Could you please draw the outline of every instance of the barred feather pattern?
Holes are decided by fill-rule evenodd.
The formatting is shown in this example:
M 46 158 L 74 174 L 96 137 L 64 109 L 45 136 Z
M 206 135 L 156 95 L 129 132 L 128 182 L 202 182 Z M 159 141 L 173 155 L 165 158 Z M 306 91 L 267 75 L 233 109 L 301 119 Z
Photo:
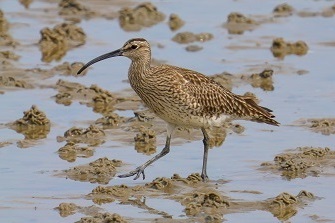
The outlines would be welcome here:
M 158 116 L 167 122 L 181 126 L 200 128 L 213 126 L 219 126 L 228 120 L 242 119 L 265 123 L 272 125 L 279 125 L 279 123 L 273 119 L 275 117 L 270 112 L 271 110 L 258 105 L 250 98 L 234 94 L 219 84 L 202 74 L 195 71 L 170 65 L 150 66 L 150 58 L 143 58 L 143 53 L 141 59 L 133 60 L 128 73 L 131 86 L 148 107 L 154 111 Z

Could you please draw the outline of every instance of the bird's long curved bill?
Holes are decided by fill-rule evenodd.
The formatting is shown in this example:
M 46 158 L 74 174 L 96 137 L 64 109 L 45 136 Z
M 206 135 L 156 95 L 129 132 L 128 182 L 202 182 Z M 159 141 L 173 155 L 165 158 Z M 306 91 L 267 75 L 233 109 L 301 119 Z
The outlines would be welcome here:
M 77 73 L 78 74 L 79 74 L 87 68 L 93 64 L 99 62 L 99 61 L 107 59 L 112 57 L 121 56 L 122 54 L 122 49 L 119 49 L 112 52 L 108 53 L 107 53 L 95 58 L 95 59 L 92 60 L 85 64 Z

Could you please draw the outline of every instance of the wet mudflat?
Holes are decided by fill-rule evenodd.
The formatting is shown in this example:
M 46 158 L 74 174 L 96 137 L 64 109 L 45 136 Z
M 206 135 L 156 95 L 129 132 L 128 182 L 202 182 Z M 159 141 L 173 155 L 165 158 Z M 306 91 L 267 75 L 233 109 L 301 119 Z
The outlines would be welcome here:
M 335 128 L 335 78 L 333 74 L 335 4 L 331 1 L 308 1 L 286 4 L 280 1 L 262 1 L 251 3 L 247 1 L 175 2 L 153 1 L 149 3 L 117 1 L 25 1 L 0 0 L 1 9 L 0 18 L 0 104 L 0 173 L 2 177 L 0 185 L 0 222 L 256 222 L 334 222 L 333 202 L 335 198 L 334 186 Z M 76 73 L 84 63 L 99 55 L 119 48 L 127 40 L 136 37 L 144 37 L 152 44 L 153 64 L 167 63 L 192 69 L 204 73 L 235 93 L 248 95 L 261 104 L 272 109 L 282 126 L 276 127 L 243 121 L 228 122 L 226 128 L 212 129 L 210 134 L 212 148 L 209 155 L 208 173 L 211 180 L 207 183 L 201 182 L 202 148 L 201 131 L 191 129 L 178 129 L 172 141 L 172 148 L 169 154 L 146 169 L 146 179 L 134 181 L 130 178 L 120 179 L 114 176 L 134 169 L 162 149 L 165 139 L 165 124 L 151 113 L 131 89 L 127 81 L 127 72 L 130 61 L 124 58 L 115 58 L 95 65 L 78 77 Z

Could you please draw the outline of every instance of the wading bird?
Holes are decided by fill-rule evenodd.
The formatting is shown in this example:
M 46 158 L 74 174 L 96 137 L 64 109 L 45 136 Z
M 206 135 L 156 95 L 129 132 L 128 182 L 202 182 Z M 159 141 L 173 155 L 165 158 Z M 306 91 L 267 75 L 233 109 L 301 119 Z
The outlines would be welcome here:
M 270 109 L 257 105 L 252 98 L 234 94 L 216 82 L 204 75 L 195 71 L 175 66 L 167 65 L 151 66 L 151 49 L 149 44 L 144 38 L 135 38 L 128 41 L 119 49 L 100 56 L 90 61 L 81 68 L 78 72 L 79 74 L 88 67 L 95 63 L 108 58 L 119 56 L 123 56 L 127 57 L 132 61 L 128 72 L 128 76 L 130 84 L 133 89 L 148 107 L 159 117 L 167 123 L 167 135 L 165 145 L 161 152 L 134 170 L 126 174 L 118 176 L 122 178 L 136 175 L 134 179 L 139 178 L 141 174 L 145 178 L 144 170 L 148 166 L 160 158 L 169 153 L 171 136 L 177 126 L 201 129 L 203 136 L 204 151 L 203 156 L 203 164 L 201 176 L 204 182 L 208 180 L 207 169 L 207 161 L 209 146 L 209 137 L 206 130 L 214 126 L 222 126 L 225 122 L 238 119 L 247 120 L 278 126 L 280 124 L 272 118 L 275 117 Z

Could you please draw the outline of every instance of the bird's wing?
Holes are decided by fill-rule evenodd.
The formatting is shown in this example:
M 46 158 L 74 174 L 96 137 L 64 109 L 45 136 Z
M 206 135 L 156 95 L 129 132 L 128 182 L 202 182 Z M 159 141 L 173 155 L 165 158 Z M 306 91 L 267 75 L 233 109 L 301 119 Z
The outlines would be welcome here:
M 175 86 L 173 86 L 179 94 L 177 96 L 181 102 L 186 98 L 188 99 L 183 101 L 191 105 L 194 115 L 207 116 L 219 116 L 223 114 L 231 116 L 234 119 L 247 119 L 258 122 L 263 122 L 274 125 L 278 125 L 279 123 L 272 119 L 275 117 L 270 112 L 271 110 L 260 106 L 252 99 L 248 97 L 237 95 L 231 92 L 213 80 L 202 74 L 195 71 L 190 70 L 178 67 L 170 66 L 165 65 L 167 70 L 166 74 L 172 77 L 171 82 Z

